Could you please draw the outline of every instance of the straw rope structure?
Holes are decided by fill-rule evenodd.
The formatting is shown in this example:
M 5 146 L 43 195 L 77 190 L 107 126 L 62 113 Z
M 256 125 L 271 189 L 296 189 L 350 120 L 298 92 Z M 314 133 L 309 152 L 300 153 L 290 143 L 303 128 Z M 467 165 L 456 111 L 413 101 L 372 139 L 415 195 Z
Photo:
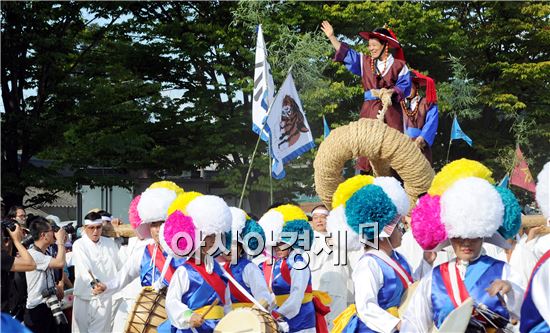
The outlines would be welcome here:
M 330 134 L 320 145 L 314 162 L 314 175 L 316 190 L 320 198 L 327 207 L 331 208 L 332 196 L 338 185 L 343 181 L 342 170 L 346 161 L 362 156 L 366 157 L 370 160 L 375 176 L 391 176 L 391 169 L 395 170 L 403 180 L 405 189 L 409 197 L 412 206 L 420 194 L 427 192 L 434 177 L 434 171 L 420 150 L 408 136 L 388 126 L 380 120 L 364 118 L 332 130 Z

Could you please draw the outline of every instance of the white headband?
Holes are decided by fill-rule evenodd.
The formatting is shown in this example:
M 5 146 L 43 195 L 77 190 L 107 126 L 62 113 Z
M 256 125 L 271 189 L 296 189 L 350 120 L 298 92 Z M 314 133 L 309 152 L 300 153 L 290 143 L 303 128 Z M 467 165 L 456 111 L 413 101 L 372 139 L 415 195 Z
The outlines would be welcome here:
M 318 214 L 329 215 L 329 211 L 326 209 L 322 207 L 317 207 L 319 208 L 315 208 L 312 212 L 311 215 L 313 216 L 314 214 Z
M 102 219 L 98 219 L 94 220 L 85 219 L 84 221 L 84 225 L 86 226 L 91 225 L 96 225 L 101 224 L 103 223 Z
M 112 218 L 108 216 L 102 216 L 101 219 L 103 221 L 112 221 Z

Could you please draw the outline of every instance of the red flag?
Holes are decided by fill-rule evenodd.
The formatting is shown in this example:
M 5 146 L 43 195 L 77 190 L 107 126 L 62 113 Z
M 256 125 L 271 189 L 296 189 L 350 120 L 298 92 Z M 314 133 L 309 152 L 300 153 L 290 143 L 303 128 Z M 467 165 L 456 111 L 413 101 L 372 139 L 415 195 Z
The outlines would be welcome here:
M 535 193 L 536 187 L 534 180 L 527 164 L 519 147 L 519 145 L 516 150 L 516 163 L 511 175 L 510 184 L 512 184 L 527 190 L 531 192 Z

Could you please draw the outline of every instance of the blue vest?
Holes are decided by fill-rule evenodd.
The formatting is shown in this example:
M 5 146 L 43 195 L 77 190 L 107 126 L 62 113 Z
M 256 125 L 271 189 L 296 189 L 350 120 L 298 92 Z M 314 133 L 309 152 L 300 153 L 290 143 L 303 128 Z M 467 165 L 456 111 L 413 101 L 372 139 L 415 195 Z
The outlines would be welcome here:
M 246 284 L 243 279 L 243 274 L 245 267 L 252 262 L 243 256 L 238 258 L 237 265 L 229 265 L 230 272 L 236 281 L 252 296 L 252 291 Z M 233 294 L 231 294 L 231 303 L 239 303 L 244 302 L 249 303 L 250 301 L 239 300 L 235 298 Z
M 364 256 L 368 256 L 374 259 L 380 267 L 383 273 L 383 284 L 377 295 L 378 304 L 382 309 L 386 310 L 400 305 L 401 299 L 406 289 L 394 269 L 380 258 L 367 252 Z M 351 318 L 343 332 L 348 333 L 362 333 L 366 332 L 371 333 L 376 331 L 366 326 L 359 318 L 356 314 Z M 411 275 L 411 270 L 409 265 L 403 256 L 398 255 L 394 250 L 391 255 L 391 258 L 395 260 Z
M 308 303 L 302 304 L 298 314 L 291 319 L 287 318 L 287 322 L 289 326 L 289 332 L 291 333 L 310 328 L 314 328 L 316 326 L 315 313 L 313 302 L 306 302 Z M 286 295 L 290 294 L 291 286 L 283 279 L 281 272 L 281 265 L 284 260 L 286 260 L 289 270 L 292 270 L 293 260 L 285 259 L 282 260 L 279 259 L 274 263 L 271 288 L 275 295 Z M 297 255 L 293 258 L 296 262 L 303 261 L 302 255 Z M 311 274 L 308 282 L 308 286 L 311 287 Z M 309 270 L 309 266 L 303 269 Z
M 550 328 L 549 323 L 546 322 L 536 307 L 533 301 L 532 294 L 532 285 L 531 285 L 533 277 L 536 275 L 542 265 L 542 263 L 533 271 L 522 306 L 521 310 L 520 333 L 550 333 Z M 547 259 L 544 261 L 548 261 L 548 257 Z
M 141 263 L 140 270 L 140 278 L 142 287 L 148 286 L 152 286 L 153 281 L 157 281 L 160 277 L 162 271 L 162 267 L 158 268 L 154 266 L 151 256 L 149 252 L 148 246 L 145 246 L 144 252 Z M 173 258 L 170 263 L 174 271 L 180 266 L 184 264 L 186 260 L 185 259 Z M 162 282 L 166 287 L 169 285 L 169 281 L 164 277 Z M 166 259 L 168 257 L 167 253 L 163 251 L 162 253 Z M 156 251 L 161 251 L 158 247 Z M 154 273 L 154 279 L 152 278 Z
M 504 262 L 482 254 L 479 259 L 469 264 L 467 268 L 464 280 L 464 284 L 470 296 L 477 303 L 481 303 L 485 305 L 491 310 L 506 318 L 509 318 L 509 313 L 502 305 L 496 296 L 489 296 L 486 290 L 494 280 L 501 279 L 504 265 Z M 433 312 L 433 321 L 438 329 L 450 312 L 455 308 L 450 296 L 447 291 L 440 268 L 440 265 L 432 270 L 432 292 L 431 296 Z M 454 272 L 449 273 L 454 275 Z
M 216 292 L 192 266 L 186 263 L 183 266 L 187 271 L 190 284 L 187 292 L 182 295 L 181 302 L 187 305 L 191 310 L 195 310 L 205 306 L 212 305 L 217 298 L 219 301 L 218 305 L 222 306 L 225 303 L 220 298 Z M 199 333 L 212 333 L 219 320 L 208 319 L 204 321 L 203 326 L 194 329 Z M 221 276 L 223 281 L 227 284 L 227 280 L 224 276 L 218 263 L 214 260 L 214 268 L 213 273 Z M 192 333 L 192 329 L 179 329 L 171 325 L 171 333 Z

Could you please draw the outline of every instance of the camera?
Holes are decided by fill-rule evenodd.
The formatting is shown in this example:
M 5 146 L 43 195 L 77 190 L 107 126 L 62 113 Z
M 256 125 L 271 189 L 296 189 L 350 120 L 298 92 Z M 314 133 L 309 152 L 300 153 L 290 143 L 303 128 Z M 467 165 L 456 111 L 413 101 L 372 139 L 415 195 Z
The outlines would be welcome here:
M 71 234 L 76 233 L 76 230 L 72 224 L 73 223 L 71 223 L 67 225 L 62 227 L 66 232 L 67 234 Z M 52 229 L 54 232 L 58 232 L 60 229 L 60 227 L 56 225 L 52 225 Z
M 56 287 L 51 287 L 46 289 L 42 290 L 41 294 L 45 301 L 45 303 L 52 312 L 55 319 L 57 325 L 67 325 L 68 321 L 65 315 L 62 311 L 62 306 L 61 302 L 57 298 L 56 291 Z
M 12 219 L 4 219 L 6 220 L 2 220 L 1 225 L 2 228 L 6 230 L 8 229 L 12 232 L 15 231 L 17 223 L 18 222 Z

